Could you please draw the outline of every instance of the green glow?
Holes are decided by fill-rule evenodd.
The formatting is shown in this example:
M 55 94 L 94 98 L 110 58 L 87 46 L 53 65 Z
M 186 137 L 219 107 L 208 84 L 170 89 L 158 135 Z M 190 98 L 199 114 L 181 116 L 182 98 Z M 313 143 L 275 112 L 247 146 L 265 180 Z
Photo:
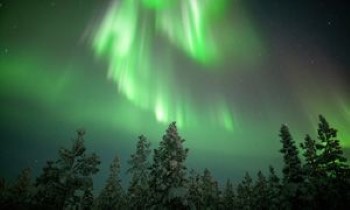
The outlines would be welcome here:
M 139 5 L 139 1 L 133 0 L 126 0 L 112 6 L 109 10 L 101 26 L 97 32 L 95 38 L 93 45 L 98 56 L 106 56 L 110 62 L 108 77 L 113 80 L 118 84 L 119 91 L 125 95 L 127 99 L 133 102 L 139 107 L 148 110 L 153 110 L 156 121 L 166 124 L 174 120 L 177 121 L 178 126 L 189 125 L 193 126 L 197 124 L 201 121 L 209 119 L 210 113 L 206 114 L 208 108 L 201 108 L 199 112 L 195 107 L 196 103 L 191 100 L 185 89 L 181 91 L 177 91 L 176 83 L 172 78 L 175 73 L 171 60 L 172 55 L 165 49 L 154 56 L 152 53 L 156 50 L 157 40 L 156 35 L 157 31 L 164 30 L 165 40 L 169 39 L 170 43 L 177 45 L 183 49 L 186 53 L 200 61 L 209 61 L 214 55 L 213 40 L 209 39 L 209 32 L 205 24 L 203 14 L 203 10 L 210 6 L 208 2 L 203 5 L 198 2 L 193 0 L 187 1 L 182 1 L 180 12 L 181 14 L 179 20 L 173 17 L 179 17 L 176 6 L 168 7 L 169 3 L 160 3 L 161 1 L 143 1 L 146 5 L 158 8 L 155 18 L 150 15 L 140 17 L 142 10 Z M 214 118 L 216 123 L 230 130 L 233 126 L 231 116 L 226 109 L 222 110 L 218 109 L 213 112 L 221 116 Z M 154 29 L 151 26 L 154 21 L 158 22 Z M 163 57 L 163 59 L 156 59 L 157 55 Z
M 219 39 L 214 32 L 218 29 L 216 25 L 220 25 L 221 23 L 213 21 L 219 16 L 223 16 L 229 18 L 227 15 L 227 0 L 205 0 L 201 1 L 195 0 L 184 0 L 179 3 L 156 12 L 156 25 L 159 31 L 162 31 L 168 38 L 170 42 L 184 51 L 191 57 L 199 62 L 206 64 L 217 62 L 220 58 L 220 56 L 223 52 L 223 46 L 228 44 L 230 38 L 227 37 Z
M 145 5 L 150 8 L 157 9 L 163 9 L 165 7 L 170 6 L 175 2 L 172 0 L 143 0 L 144 5 Z
M 216 1 L 208 0 L 165 1 L 147 0 L 141 1 L 125 0 L 116 2 L 111 6 L 96 33 L 93 42 L 93 46 L 98 56 L 108 58 L 109 65 L 108 77 L 118 84 L 119 91 L 137 106 L 146 110 L 152 111 L 157 121 L 166 124 L 175 120 L 179 126 L 195 126 L 201 122 L 210 120 L 213 125 L 218 125 L 232 131 L 234 126 L 231 111 L 228 104 L 221 102 L 209 102 L 205 101 L 197 102 L 191 98 L 191 87 L 178 87 L 177 81 L 173 79 L 176 75 L 177 68 L 184 68 L 174 61 L 176 48 L 181 50 L 188 58 L 193 60 L 197 65 L 208 64 L 208 70 L 211 63 L 220 61 L 220 56 L 224 60 L 229 51 L 234 52 L 237 59 L 241 61 L 240 52 L 248 57 L 255 57 L 247 54 L 259 48 L 255 35 L 247 29 L 237 26 L 237 32 L 226 30 L 223 35 L 217 33 L 218 29 L 229 25 L 222 21 L 213 21 L 222 17 L 228 17 L 226 13 L 227 1 L 223 0 Z M 254 44 L 245 46 L 239 41 L 231 40 L 230 36 L 235 37 L 235 40 L 241 40 L 241 35 L 245 42 Z M 145 10 L 144 6 L 154 9 Z M 232 45 L 233 50 L 229 49 L 228 45 Z M 164 43 L 159 44 L 160 40 Z

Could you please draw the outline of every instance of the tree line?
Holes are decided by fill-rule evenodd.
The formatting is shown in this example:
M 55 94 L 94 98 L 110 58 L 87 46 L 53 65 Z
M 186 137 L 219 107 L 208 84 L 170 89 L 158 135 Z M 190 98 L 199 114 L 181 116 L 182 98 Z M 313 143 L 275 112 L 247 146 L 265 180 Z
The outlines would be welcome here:
M 347 209 L 350 205 L 350 169 L 337 136 L 337 130 L 331 127 L 323 116 L 319 116 L 319 120 L 316 139 L 307 134 L 302 144 L 297 145 L 286 125 L 282 125 L 279 133 L 280 141 L 282 146 L 280 152 L 283 158 L 283 166 L 281 178 L 277 175 L 273 166 L 269 166 L 268 174 L 259 171 L 254 181 L 250 174 L 246 173 L 242 181 L 234 185 L 229 179 L 221 189 L 208 168 L 201 172 L 187 169 L 185 162 L 190 149 L 184 147 L 185 140 L 179 135 L 175 122 L 170 124 L 157 148 L 152 151 L 150 142 L 142 135 L 138 137 L 135 153 L 131 155 L 128 161 L 128 173 L 131 178 L 126 190 L 122 187 L 120 176 L 120 161 L 116 155 L 109 168 L 109 174 L 104 187 L 96 197 L 93 193 L 93 177 L 99 170 L 100 161 L 98 154 L 87 154 L 84 142 L 85 130 L 79 130 L 70 148 L 60 148 L 57 160 L 47 162 L 39 176 L 32 183 L 30 169 L 24 169 L 13 184 L 7 183 L 4 179 L 0 179 L 0 209 L 79 209 L 83 210 L 98 209 L 106 210 L 113 209 L 133 209 L 137 210 L 146 209 L 202 209 L 219 210 L 240 209 L 244 210 L 311 209 Z

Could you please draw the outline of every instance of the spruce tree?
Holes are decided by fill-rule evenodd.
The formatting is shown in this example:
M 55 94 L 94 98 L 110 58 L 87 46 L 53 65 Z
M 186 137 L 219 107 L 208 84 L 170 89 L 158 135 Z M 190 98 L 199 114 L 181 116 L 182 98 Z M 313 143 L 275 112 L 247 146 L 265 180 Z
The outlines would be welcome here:
M 268 183 L 265 176 L 264 175 L 260 170 L 257 175 L 257 179 L 253 188 L 253 203 L 254 209 L 257 209 L 266 210 L 270 209 L 268 201 Z
M 162 183 L 162 179 L 161 175 L 165 172 L 164 171 L 162 167 L 159 152 L 157 149 L 154 149 L 153 158 L 153 162 L 150 168 L 149 167 L 150 172 L 150 176 L 148 185 L 149 187 L 149 193 L 150 197 L 149 198 L 149 202 L 146 204 L 147 208 L 152 209 L 159 209 L 163 208 L 162 199 L 164 195 L 163 194 L 164 191 L 166 186 Z
M 153 205 L 157 208 L 169 209 L 172 208 L 184 208 L 188 206 L 187 197 L 187 188 L 188 181 L 186 175 L 185 161 L 188 153 L 188 149 L 183 147 L 184 140 L 179 136 L 175 122 L 172 122 L 169 126 L 158 148 L 154 150 L 154 161 L 151 167 L 151 175 L 150 186 L 155 191 L 153 196 Z
M 188 197 L 190 208 L 191 209 L 199 209 L 203 208 L 203 204 L 202 195 L 203 192 L 201 180 L 201 176 L 192 169 L 190 172 L 188 190 L 189 190 Z
M 226 183 L 225 187 L 223 191 L 223 203 L 224 209 L 228 210 L 235 209 L 236 209 L 236 200 L 234 191 L 232 182 L 228 179 Z
M 101 192 L 98 198 L 98 205 L 97 203 L 98 209 L 110 210 L 117 209 L 122 209 L 126 208 L 126 202 L 124 193 L 123 189 L 121 185 L 121 181 L 119 177 L 120 171 L 120 162 L 118 156 L 116 156 L 110 166 L 110 171 L 105 186 Z
M 279 136 L 281 137 L 282 148 L 280 151 L 283 155 L 284 164 L 283 171 L 283 182 L 286 183 L 300 183 L 303 181 L 302 172 L 301 162 L 298 156 L 298 150 L 292 137 L 287 126 L 286 125 L 282 125 Z
M 306 135 L 306 136 L 303 143 L 300 144 L 301 148 L 304 150 L 303 154 L 305 161 L 305 162 L 303 166 L 303 171 L 306 179 L 310 182 L 320 174 L 316 171 L 318 170 L 317 159 L 316 141 L 312 139 L 309 135 Z
M 87 189 L 92 188 L 92 176 L 99 171 L 98 166 L 100 164 L 99 157 L 95 154 L 86 154 L 86 150 L 84 142 L 85 131 L 81 129 L 77 131 L 77 137 L 73 141 L 71 149 L 63 148 L 59 149 L 59 159 L 56 161 L 48 161 L 46 166 L 43 169 L 43 173 L 38 178 L 36 182 L 37 192 L 35 196 L 37 204 L 43 204 L 49 208 L 56 208 L 58 209 L 79 207 L 84 193 Z
M 337 178 L 341 179 L 348 178 L 349 174 L 349 166 L 346 164 L 347 160 L 344 155 L 338 139 L 337 138 L 337 130 L 331 127 L 325 118 L 321 114 L 319 117 L 318 131 L 317 129 L 319 143 L 316 144 L 317 148 L 322 153 L 318 157 L 318 163 L 322 172 L 328 177 L 333 178 Z
M 318 142 L 316 143 L 316 147 L 320 154 L 317 157 L 317 166 L 319 171 L 322 176 L 318 180 L 318 203 L 323 203 L 323 207 L 331 209 L 340 209 L 347 208 L 350 203 L 350 176 L 349 165 L 347 164 L 347 160 L 344 156 L 339 140 L 337 138 L 337 130 L 331 127 L 325 118 L 321 114 L 319 117 L 319 122 L 317 131 L 318 135 Z
M 268 205 L 270 210 L 276 210 L 281 209 L 281 192 L 282 186 L 281 186 L 279 177 L 277 176 L 273 167 L 271 166 L 269 166 L 269 170 L 268 183 L 267 188 L 268 186 Z
M 30 168 L 26 168 L 22 170 L 20 174 L 17 178 L 14 184 L 10 187 L 9 192 L 10 197 L 9 202 L 13 204 L 17 208 L 29 208 L 32 203 L 33 185 L 31 179 L 31 170 Z
M 244 178 L 241 183 L 238 184 L 237 189 L 237 208 L 240 209 L 245 210 L 249 210 L 253 209 L 253 181 L 251 177 L 248 172 L 246 172 Z
M 144 135 L 140 135 L 137 143 L 136 150 L 135 154 L 132 154 L 128 162 L 130 166 L 127 172 L 132 175 L 130 184 L 128 190 L 128 201 L 130 209 L 141 209 L 150 202 L 148 200 L 149 194 L 149 185 L 148 187 L 149 172 L 148 168 L 150 167 L 150 162 L 149 164 L 148 158 L 151 152 L 150 148 L 150 144 Z
M 304 178 L 304 182 L 305 194 L 304 198 L 308 207 L 313 209 L 316 208 L 315 204 L 318 203 L 314 201 L 316 201 L 319 193 L 318 189 L 322 188 L 319 184 L 319 180 L 322 176 L 319 170 L 319 167 L 317 162 L 318 156 L 316 146 L 316 141 L 312 139 L 309 135 L 306 135 L 303 143 L 300 144 L 300 147 L 304 150 L 303 154 L 304 158 L 303 170 Z
M 279 136 L 281 137 L 282 148 L 280 151 L 283 155 L 284 164 L 283 169 L 283 198 L 284 204 L 283 208 L 290 209 L 299 209 L 303 204 L 303 197 L 302 193 L 303 189 L 303 178 L 302 171 L 301 162 L 298 156 L 298 150 L 292 137 L 287 126 L 286 125 L 282 125 Z
M 217 209 L 219 205 L 219 194 L 218 183 L 215 181 L 210 172 L 208 169 L 205 169 L 202 178 L 201 176 L 202 190 L 202 197 L 203 205 L 204 205 L 206 209 Z

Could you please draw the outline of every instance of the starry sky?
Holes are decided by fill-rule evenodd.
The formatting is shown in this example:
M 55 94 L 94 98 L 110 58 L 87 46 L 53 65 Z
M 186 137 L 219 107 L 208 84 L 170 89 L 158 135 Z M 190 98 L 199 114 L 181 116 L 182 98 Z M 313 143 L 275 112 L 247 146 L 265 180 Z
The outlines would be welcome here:
M 246 170 L 253 173 L 260 169 L 266 171 L 269 164 L 280 167 L 282 159 L 278 152 L 280 145 L 278 137 L 279 126 L 283 123 L 289 126 L 296 141 L 300 143 L 307 132 L 315 137 L 318 114 L 323 114 L 338 131 L 343 148 L 349 155 L 350 143 L 350 50 L 349 9 L 342 1 L 256 0 L 214 1 L 165 1 L 57 0 L 0 0 L 0 175 L 6 178 L 15 177 L 23 167 L 31 166 L 37 175 L 47 159 L 55 159 L 59 147 L 69 145 L 76 129 L 82 127 L 87 130 L 86 143 L 89 151 L 98 153 L 102 159 L 101 171 L 97 177 L 97 183 L 102 183 L 107 175 L 107 166 L 116 154 L 120 155 L 124 171 L 126 161 L 134 149 L 138 134 L 145 134 L 156 148 L 168 124 L 172 121 L 177 121 L 180 132 L 190 150 L 188 166 L 199 170 L 209 168 L 218 180 L 229 178 L 239 180 Z

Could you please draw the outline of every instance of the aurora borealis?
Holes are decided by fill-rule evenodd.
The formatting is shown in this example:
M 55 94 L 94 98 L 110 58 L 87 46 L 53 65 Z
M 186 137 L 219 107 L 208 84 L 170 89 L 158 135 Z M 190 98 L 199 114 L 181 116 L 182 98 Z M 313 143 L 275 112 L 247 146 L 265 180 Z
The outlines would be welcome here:
M 230 50 L 239 47 L 244 50 L 253 52 L 259 50 L 259 40 L 248 30 L 251 26 L 247 23 L 242 27 L 238 27 L 231 30 L 221 31 L 217 26 L 229 28 L 229 23 L 222 18 L 217 21 L 217 16 L 230 17 L 224 6 L 229 4 L 226 0 L 214 1 L 209 0 L 201 1 L 194 0 L 174 1 L 144 1 L 126 0 L 124 1 L 113 1 L 109 7 L 107 13 L 97 31 L 93 41 L 93 45 L 97 55 L 106 55 L 110 64 L 108 76 L 116 82 L 120 91 L 132 102 L 138 107 L 153 111 L 158 122 L 167 123 L 174 119 L 179 126 L 190 127 L 204 121 L 208 122 L 212 125 L 217 125 L 231 131 L 234 129 L 234 118 L 224 96 L 220 96 L 222 91 L 216 90 L 217 99 L 213 100 L 211 96 L 207 99 L 200 102 L 192 100 L 199 93 L 193 90 L 192 84 L 190 87 L 179 85 L 178 81 L 184 79 L 177 75 L 178 68 L 184 68 L 175 62 L 177 54 L 181 53 L 187 59 L 186 63 L 193 62 L 196 68 L 187 70 L 201 75 L 203 70 L 218 71 L 218 66 L 226 61 L 218 61 L 223 54 L 231 53 Z M 242 38 L 245 44 L 238 45 L 233 42 Z M 253 62 L 257 60 L 252 52 L 248 54 Z M 207 85 L 216 87 L 221 85 L 211 83 Z M 241 23 L 248 22 L 243 16 Z M 208 74 L 205 78 L 212 78 Z M 236 29 L 240 34 L 234 32 Z M 220 34 L 214 32 L 219 30 Z M 212 65 L 213 61 L 217 65 Z
M 350 145 L 350 64 L 348 58 L 350 53 L 346 18 L 348 14 L 344 6 L 330 1 L 305 1 L 211 0 L 122 0 L 118 1 L 70 0 L 53 1 L 45 0 L 22 1 L 16 0 L 0 0 L 0 74 L 1 124 L 0 163 L 4 176 L 14 176 L 22 168 L 29 165 L 39 170 L 47 159 L 53 158 L 57 147 L 67 145 L 76 128 L 84 126 L 87 130 L 87 146 L 102 155 L 102 161 L 107 165 L 116 151 L 121 154 L 122 162 L 131 154 L 138 135 L 144 133 L 156 146 L 169 122 L 176 120 L 190 150 L 190 166 L 199 168 L 208 167 L 213 169 L 215 176 L 224 180 L 227 176 L 242 175 L 242 171 L 264 169 L 269 164 L 280 165 L 279 143 L 277 134 L 280 124 L 287 123 L 299 143 L 306 133 L 314 134 L 318 114 L 323 114 L 338 131 L 341 142 L 348 152 Z M 7 162 L 14 162 L 10 167 Z

